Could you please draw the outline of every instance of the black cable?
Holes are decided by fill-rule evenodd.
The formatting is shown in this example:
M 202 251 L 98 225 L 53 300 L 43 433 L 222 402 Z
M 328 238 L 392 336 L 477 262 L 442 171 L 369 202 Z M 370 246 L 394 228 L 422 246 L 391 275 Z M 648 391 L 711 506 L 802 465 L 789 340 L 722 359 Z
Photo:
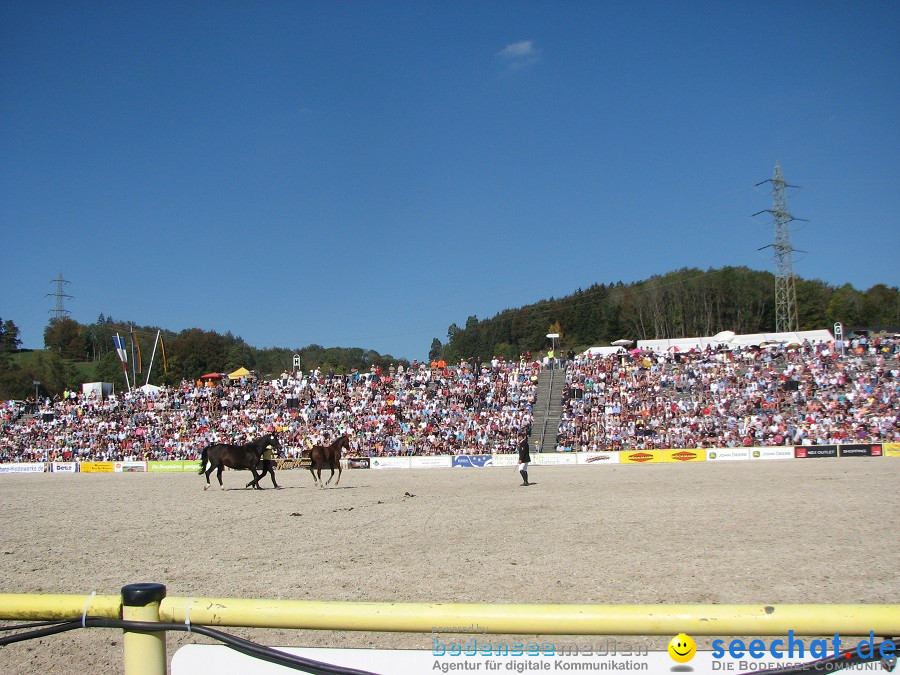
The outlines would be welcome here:
M 860 656 L 858 649 L 859 645 L 855 648 L 843 651 L 839 656 L 833 656 L 820 659 L 787 667 L 776 667 L 771 669 L 750 671 L 741 675 L 747 675 L 751 672 L 755 675 L 794 675 L 808 673 L 824 673 L 833 672 L 861 664 L 881 661 L 885 671 L 892 671 L 896 661 L 895 655 L 888 658 L 881 656 L 880 647 L 887 642 L 894 648 L 897 644 L 894 640 L 885 640 L 879 644 L 865 643 L 860 643 L 872 646 L 869 657 Z
M 219 641 L 234 650 L 251 657 L 315 675 L 376 675 L 368 671 L 334 665 L 294 655 L 241 638 L 203 625 L 178 623 L 133 621 L 110 619 L 98 617 L 87 617 L 83 620 L 75 620 L 57 623 L 47 622 L 32 625 L 41 627 L 26 632 L 0 637 L 0 646 L 70 631 L 86 627 L 99 627 L 123 629 L 135 632 L 157 632 L 169 630 L 196 633 Z
M 15 625 L 6 625 L 0 626 L 0 632 L 29 629 L 49 625 L 57 625 L 60 623 L 58 620 L 54 621 L 44 621 Z

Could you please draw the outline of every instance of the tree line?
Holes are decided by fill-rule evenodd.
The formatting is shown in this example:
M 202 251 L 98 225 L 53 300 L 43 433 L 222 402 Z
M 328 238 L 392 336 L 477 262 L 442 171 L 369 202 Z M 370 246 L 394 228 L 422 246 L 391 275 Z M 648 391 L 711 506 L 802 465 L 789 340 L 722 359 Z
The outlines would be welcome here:
M 744 267 L 726 267 L 716 270 L 682 269 L 634 283 L 597 284 L 560 299 L 551 298 L 517 309 L 507 309 L 488 319 L 469 316 L 464 327 L 453 324 L 448 328 L 446 342 L 433 338 L 429 358 L 440 358 L 452 362 L 473 357 L 488 359 L 492 357 L 517 358 L 524 352 L 538 353 L 550 347 L 547 333 L 560 333 L 559 345 L 565 350 L 581 351 L 592 346 L 607 345 L 619 339 L 636 340 L 710 336 L 729 329 L 737 334 L 775 332 L 775 276 L 768 272 L 755 271 Z M 900 328 L 900 293 L 897 288 L 878 284 L 863 292 L 847 284 L 836 288 L 821 281 L 794 278 L 800 330 L 831 329 L 836 322 L 842 322 L 846 332 L 856 329 L 879 330 Z
M 450 325 L 444 342 L 434 337 L 428 357 L 454 363 L 462 359 L 518 358 L 523 352 L 539 353 L 550 346 L 546 334 L 560 333 L 559 348 L 578 352 L 623 338 L 633 340 L 703 336 L 729 330 L 739 334 L 775 331 L 775 275 L 742 267 L 728 267 L 716 270 L 682 269 L 634 283 L 596 284 L 559 299 L 550 298 L 518 309 L 507 309 L 486 320 L 470 315 L 463 326 Z M 224 334 L 193 328 L 177 332 L 154 326 L 142 326 L 101 314 L 95 323 L 81 324 L 68 317 L 51 319 L 44 331 L 45 351 L 21 354 L 19 332 L 13 321 L 0 319 L 0 399 L 23 399 L 35 393 L 35 382 L 40 382 L 41 393 L 60 393 L 67 388 L 79 388 L 83 382 L 106 381 L 124 387 L 123 368 L 113 345 L 112 335 L 120 334 L 129 346 L 129 379 L 138 354 L 131 355 L 130 342 L 133 333 L 141 356 L 137 384 L 144 384 L 158 330 L 162 340 L 155 354 L 150 383 L 172 385 L 212 372 L 231 372 L 242 366 L 269 378 L 293 369 L 293 356 L 299 354 L 301 370 L 319 369 L 343 373 L 408 362 L 364 348 L 328 348 L 314 344 L 301 348 L 255 348 L 230 332 Z M 900 328 L 900 291 L 880 284 L 861 292 L 848 284 L 836 288 L 818 280 L 795 279 L 800 330 L 831 328 L 836 321 L 844 324 L 846 333 L 855 329 L 879 330 Z
M 294 357 L 299 355 L 299 368 L 307 372 L 315 368 L 346 374 L 354 369 L 367 371 L 373 366 L 385 368 L 402 361 L 387 354 L 361 348 L 328 348 L 315 344 L 300 348 L 255 348 L 230 332 L 224 334 L 193 328 L 179 332 L 117 320 L 101 314 L 95 323 L 81 324 L 69 317 L 51 318 L 44 331 L 45 350 L 28 354 L 19 352 L 18 329 L 11 323 L 17 342 L 6 349 L 7 341 L 0 334 L 0 399 L 24 399 L 35 394 L 34 381 L 40 381 L 39 394 L 57 394 L 67 389 L 80 389 L 81 383 L 97 381 L 113 382 L 120 391 L 126 386 L 122 363 L 112 341 L 114 335 L 122 337 L 127 348 L 127 374 L 132 384 L 143 385 L 148 379 L 151 384 L 178 385 L 183 379 L 194 380 L 207 373 L 228 373 L 244 367 L 264 377 L 273 377 L 294 370 Z

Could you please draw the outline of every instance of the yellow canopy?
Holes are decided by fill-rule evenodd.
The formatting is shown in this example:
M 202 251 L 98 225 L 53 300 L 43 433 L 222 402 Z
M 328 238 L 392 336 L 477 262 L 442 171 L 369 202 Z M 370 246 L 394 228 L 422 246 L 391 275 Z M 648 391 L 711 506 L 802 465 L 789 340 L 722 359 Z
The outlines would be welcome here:
M 229 378 L 234 379 L 239 379 L 243 377 L 251 376 L 251 372 L 244 367 L 240 367 L 240 368 L 233 372 L 229 374 Z

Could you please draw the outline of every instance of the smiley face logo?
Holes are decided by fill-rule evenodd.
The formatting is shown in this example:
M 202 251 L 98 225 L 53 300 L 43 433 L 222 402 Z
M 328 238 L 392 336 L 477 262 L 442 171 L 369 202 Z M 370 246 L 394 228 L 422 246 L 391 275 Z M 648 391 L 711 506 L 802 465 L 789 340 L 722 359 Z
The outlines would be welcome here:
M 696 645 L 693 639 L 684 633 L 681 633 L 671 639 L 668 645 L 668 653 L 673 660 L 679 663 L 687 663 L 693 658 L 696 652 Z

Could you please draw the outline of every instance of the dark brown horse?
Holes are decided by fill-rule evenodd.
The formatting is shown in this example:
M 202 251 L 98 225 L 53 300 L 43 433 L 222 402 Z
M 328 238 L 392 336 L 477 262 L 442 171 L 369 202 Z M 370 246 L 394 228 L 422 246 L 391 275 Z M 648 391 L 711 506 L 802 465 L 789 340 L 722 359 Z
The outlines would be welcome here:
M 199 474 L 206 474 L 207 485 L 203 489 L 207 490 L 210 486 L 210 475 L 215 468 L 217 472 L 217 476 L 221 489 L 225 489 L 222 480 L 222 472 L 226 466 L 233 469 L 248 469 L 252 472 L 254 479 L 248 486 L 252 485 L 256 489 L 262 489 L 258 484 L 261 477 L 257 472 L 256 468 L 260 461 L 261 456 L 268 446 L 280 449 L 280 445 L 277 438 L 270 433 L 250 443 L 242 445 L 223 444 L 223 443 L 210 445 L 202 450 Z
M 311 459 L 310 471 L 317 486 L 323 489 L 334 477 L 335 468 L 338 472 L 338 478 L 335 485 L 339 484 L 341 473 L 341 467 L 340 462 L 343 449 L 351 450 L 348 435 L 342 435 L 328 446 L 315 445 L 310 449 L 303 451 L 302 455 Z M 323 468 L 330 468 L 331 474 L 327 482 L 322 483 L 321 472 Z

